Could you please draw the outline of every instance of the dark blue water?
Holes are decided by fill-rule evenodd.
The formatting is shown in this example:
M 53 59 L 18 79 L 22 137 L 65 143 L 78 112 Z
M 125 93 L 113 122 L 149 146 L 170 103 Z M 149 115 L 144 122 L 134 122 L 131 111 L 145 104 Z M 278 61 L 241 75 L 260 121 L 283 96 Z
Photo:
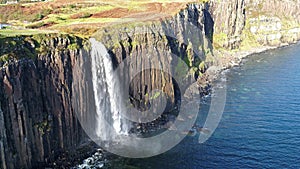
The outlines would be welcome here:
M 217 129 L 209 140 L 203 144 L 198 144 L 198 135 L 194 137 L 186 137 L 181 143 L 171 150 L 161 155 L 155 157 L 144 159 L 132 159 L 118 158 L 110 162 L 110 168 L 124 168 L 157 169 L 161 168 L 170 169 L 187 169 L 210 168 L 300 168 L 300 45 L 295 45 L 290 47 L 274 50 L 252 56 L 247 59 L 242 66 L 233 69 L 227 73 L 227 97 L 225 110 L 221 121 Z M 203 104 L 198 122 L 203 123 L 203 114 L 207 113 L 210 104 Z

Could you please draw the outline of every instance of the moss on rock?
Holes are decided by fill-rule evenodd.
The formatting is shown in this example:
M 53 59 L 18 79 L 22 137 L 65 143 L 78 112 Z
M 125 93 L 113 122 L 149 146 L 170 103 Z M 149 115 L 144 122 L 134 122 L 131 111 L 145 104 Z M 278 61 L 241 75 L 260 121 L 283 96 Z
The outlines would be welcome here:
M 86 39 L 84 39 L 74 36 L 63 34 L 37 34 L 35 35 L 21 35 L 13 37 L 0 37 L 0 49 L 1 47 L 0 56 L 0 62 L 4 63 L 13 60 L 18 60 L 24 58 L 36 59 L 39 55 L 43 55 L 53 50 L 61 51 L 70 50 L 77 50 L 81 48 L 89 49 L 89 44 Z M 62 41 L 58 39 L 64 39 Z

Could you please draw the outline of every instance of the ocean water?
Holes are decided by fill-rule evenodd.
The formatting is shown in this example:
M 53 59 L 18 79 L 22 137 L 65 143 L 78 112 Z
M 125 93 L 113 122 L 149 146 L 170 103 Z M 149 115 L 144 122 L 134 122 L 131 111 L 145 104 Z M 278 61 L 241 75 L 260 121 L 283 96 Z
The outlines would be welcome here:
M 101 167 L 112 168 L 151 169 L 190 169 L 215 168 L 300 168 L 300 44 L 289 47 L 273 50 L 258 54 L 253 55 L 245 59 L 241 67 L 236 67 L 230 70 L 227 74 L 227 96 L 225 109 L 220 124 L 209 140 L 202 144 L 197 143 L 199 134 L 195 136 L 187 136 L 182 142 L 172 149 L 165 153 L 154 157 L 141 159 L 134 159 L 124 158 L 112 155 L 108 161 Z M 197 123 L 200 125 L 204 123 L 210 104 L 209 100 L 202 104 Z

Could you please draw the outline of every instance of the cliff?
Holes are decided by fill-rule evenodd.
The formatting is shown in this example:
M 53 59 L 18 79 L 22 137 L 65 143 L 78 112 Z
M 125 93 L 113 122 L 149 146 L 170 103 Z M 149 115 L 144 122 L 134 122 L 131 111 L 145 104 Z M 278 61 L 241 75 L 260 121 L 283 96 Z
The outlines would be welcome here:
M 0 165 L 2 169 L 40 167 L 55 161 L 62 152 L 69 151 L 70 154 L 74 154 L 74 149 L 87 139 L 76 117 L 76 111 L 94 111 L 92 107 L 75 107 L 72 98 L 77 97 L 87 102 L 93 95 L 89 81 L 91 73 L 83 71 L 81 66 L 90 62 L 89 56 L 90 50 L 89 46 L 84 39 L 68 35 L 51 34 L 28 36 L 0 37 L 0 58 L 1 64 L 0 87 Z M 299 1 L 286 1 L 264 0 L 259 1 L 243 0 L 232 0 L 225 2 L 213 0 L 202 4 L 188 4 L 186 8 L 171 17 L 139 23 L 126 23 L 122 25 L 113 25 L 101 30 L 93 36 L 106 46 L 116 68 L 125 60 L 130 58 L 132 67 L 146 66 L 153 62 L 164 69 L 177 73 L 181 80 L 189 83 L 197 79 L 203 93 L 207 90 L 210 79 L 208 70 L 218 65 L 219 69 L 228 68 L 237 57 L 234 52 L 252 50 L 259 47 L 274 46 L 281 46 L 289 43 L 293 43 L 300 39 Z M 157 89 L 164 91 L 168 97 L 168 106 L 165 111 L 172 112 L 176 106 L 177 88 L 170 74 L 150 69 L 137 74 L 124 68 L 122 68 L 125 81 L 134 79 L 130 85 L 130 102 L 144 110 L 149 101 L 148 95 L 152 90 Z M 183 71 L 179 62 L 174 62 L 174 57 L 179 57 L 188 65 L 188 71 Z M 151 55 L 151 60 L 146 58 Z M 83 96 L 84 92 L 89 94 Z M 151 79 L 146 77 L 156 77 Z M 76 81 L 77 86 L 73 86 Z
M 256 39 L 259 44 L 263 45 L 278 46 L 284 43 L 294 43 L 299 40 L 300 36 L 300 31 L 299 27 L 300 23 L 299 11 L 300 7 L 300 0 L 290 1 L 277 1 L 271 0 L 269 1 L 259 1 L 250 3 L 248 7 L 247 13 L 248 17 L 246 21 L 248 23 L 247 30 L 251 32 L 252 38 Z M 264 12 L 257 12 L 262 11 Z
M 99 31 L 93 36 L 104 44 L 115 61 L 115 67 L 118 67 L 120 63 L 125 62 L 131 64 L 122 68 L 123 83 L 130 83 L 130 93 L 131 101 L 140 108 L 147 104 L 150 101 L 146 97 L 150 92 L 156 89 L 161 90 L 168 96 L 168 106 L 165 111 L 170 111 L 174 108 L 176 100 L 176 87 L 173 80 L 179 80 L 177 83 L 181 81 L 186 84 L 202 76 L 206 69 L 213 61 L 212 49 L 213 21 L 211 16 L 207 9 L 207 5 L 189 4 L 186 9 L 173 16 L 166 19 L 162 18 L 162 20 L 158 22 L 127 23 L 116 26 L 114 25 Z M 184 70 L 180 62 L 176 61 L 177 56 L 184 61 L 189 70 Z M 150 67 L 155 65 L 160 65 L 155 68 L 165 70 L 165 73 Z M 149 67 L 149 69 L 141 72 L 136 72 L 144 67 Z M 170 76 L 171 72 L 175 73 L 178 78 L 174 79 L 175 77 Z M 127 66 L 131 67 L 128 71 Z M 150 79 L 149 77 L 156 77 Z
M 11 59 L 2 66 L 0 76 L 0 98 L 1 102 L 0 113 L 1 130 L 0 135 L 1 163 L 1 168 L 35 168 L 54 161 L 63 150 L 71 150 L 79 145 L 83 138 L 84 134 L 72 110 L 71 101 L 73 72 L 72 62 L 75 58 L 79 58 L 82 54 L 83 50 L 72 49 L 72 46 L 81 45 L 83 41 L 73 37 L 64 35 L 39 35 L 41 36 L 29 37 L 22 36 L 18 37 L 1 39 L 1 55 Z
M 256 1 L 248 0 L 233 0 L 228 2 L 223 2 L 211 1 L 211 11 L 216 25 L 214 37 L 215 37 L 215 49 L 225 48 L 230 49 L 239 49 L 246 50 L 252 48 L 264 46 L 279 46 L 291 43 L 294 43 L 300 39 L 299 33 L 300 21 L 299 12 L 300 4 L 298 0 L 295 1 L 291 0 L 284 1 L 266 0 L 260 0 Z M 221 10 L 223 9 L 229 9 L 227 10 Z

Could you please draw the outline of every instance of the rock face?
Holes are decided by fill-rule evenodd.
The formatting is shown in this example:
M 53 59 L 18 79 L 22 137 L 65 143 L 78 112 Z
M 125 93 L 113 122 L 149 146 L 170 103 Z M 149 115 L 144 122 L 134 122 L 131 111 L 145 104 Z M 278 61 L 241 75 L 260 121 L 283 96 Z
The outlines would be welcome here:
M 70 38 L 65 35 L 60 37 L 48 37 L 40 42 L 41 45 L 49 47 L 50 51 L 44 54 L 38 54 L 35 59 L 28 59 L 24 58 L 2 67 L 0 75 L 0 99 L 1 103 L 0 112 L 0 122 L 1 128 L 0 137 L 1 159 L 1 168 L 34 168 L 43 166 L 43 163 L 49 163 L 55 159 L 59 153 L 72 148 L 78 146 L 84 135 L 76 118 L 72 110 L 71 102 L 72 86 L 72 60 L 80 56 L 83 51 L 67 49 L 71 42 Z M 23 41 L 27 41 L 22 38 L 18 38 L 14 42 Z
M 212 62 L 212 45 L 211 45 L 214 26 L 213 20 L 208 10 L 208 5 L 189 4 L 187 9 L 183 10 L 178 14 L 171 18 L 165 19 L 159 22 L 149 23 L 143 23 L 143 26 L 130 25 L 118 26 L 121 28 L 109 28 L 105 29 L 94 36 L 106 46 L 115 60 L 115 68 L 121 63 L 130 60 L 128 64 L 122 68 L 123 83 L 130 83 L 130 98 L 132 103 L 142 109 L 146 109 L 149 101 L 147 97 L 152 90 L 161 90 L 167 95 L 168 99 L 166 111 L 170 111 L 174 108 L 176 99 L 176 87 L 173 82 L 185 84 L 199 76 L 205 71 L 205 64 L 209 64 L 209 58 Z M 176 58 L 180 58 L 186 65 L 186 71 L 181 64 Z M 165 70 L 165 74 L 157 70 L 159 68 Z M 169 76 L 173 72 L 177 78 Z M 150 68 L 141 72 L 142 68 Z M 152 68 L 157 66 L 157 69 Z M 200 66 L 202 62 L 202 67 Z
M 246 22 L 248 23 L 247 29 L 251 31 L 251 33 L 258 43 L 262 45 L 277 46 L 281 45 L 283 43 L 294 43 L 300 39 L 300 32 L 299 28 L 300 22 L 299 12 L 300 6 L 300 1 L 296 0 L 297 1 L 288 0 L 290 1 L 277 1 L 272 0 L 268 1 L 254 1 L 256 2 L 246 1 L 249 3 L 247 13 L 248 17 Z M 257 12 L 261 10 L 263 12 Z
M 213 18 L 215 22 L 215 33 L 218 34 L 223 34 L 227 37 L 222 45 L 222 46 L 226 48 L 233 49 L 239 48 L 239 46 L 241 42 L 241 35 L 243 30 L 245 26 L 245 20 L 246 16 L 245 9 L 245 1 L 243 0 L 238 0 L 222 1 L 214 0 L 210 2 L 210 10 L 212 14 Z
M 260 0 L 256 1 L 250 0 L 234 0 L 226 1 L 210 0 L 210 10 L 215 22 L 214 47 L 231 49 L 248 48 L 259 46 L 280 46 L 287 43 L 294 43 L 300 39 L 299 33 L 300 23 L 299 11 L 300 7 L 300 0 L 294 0 L 278 1 L 274 0 Z
M 271 45 L 278 46 L 284 43 L 291 43 L 300 39 L 299 0 L 288 0 L 284 1 L 268 0 L 253 1 L 249 0 L 231 0 L 224 2 L 216 0 L 203 4 L 189 4 L 186 9 L 168 19 L 149 23 L 115 26 L 102 31 L 94 36 L 108 48 L 116 69 L 126 58 L 131 60 L 130 64 L 123 67 L 124 83 L 131 79 L 130 90 L 130 102 L 144 110 L 150 99 L 146 96 L 155 89 L 161 90 L 167 95 L 168 106 L 165 111 L 169 112 L 175 109 L 176 101 L 178 94 L 175 81 L 167 72 L 175 72 L 180 81 L 187 82 L 197 79 L 200 85 L 205 84 L 206 76 L 206 70 L 211 66 L 217 64 L 219 58 L 216 51 L 218 48 L 233 49 L 258 45 Z M 47 35 L 40 37 L 23 36 L 14 38 L 0 39 L 0 61 L 2 67 L 0 73 L 0 168 L 4 169 L 21 168 L 34 168 L 41 167 L 54 161 L 61 152 L 71 151 L 87 138 L 75 116 L 72 97 L 80 97 L 80 92 L 74 94 L 73 82 L 76 81 L 79 85 L 76 91 L 83 91 L 91 95 L 82 98 L 82 102 L 87 101 L 89 97 L 93 97 L 91 84 L 87 82 L 90 77 L 89 72 L 82 73 L 80 65 L 89 63 L 89 49 L 84 49 L 82 39 L 64 35 Z M 128 70 L 127 67 L 135 68 L 147 66 L 152 64 L 158 65 L 166 71 L 165 73 L 152 69 L 138 73 Z M 181 58 L 187 66 L 187 72 L 183 69 L 181 64 L 175 61 L 174 57 Z M 90 107 L 81 107 L 78 111 L 95 111 Z M 260 7 L 257 13 L 256 7 Z

